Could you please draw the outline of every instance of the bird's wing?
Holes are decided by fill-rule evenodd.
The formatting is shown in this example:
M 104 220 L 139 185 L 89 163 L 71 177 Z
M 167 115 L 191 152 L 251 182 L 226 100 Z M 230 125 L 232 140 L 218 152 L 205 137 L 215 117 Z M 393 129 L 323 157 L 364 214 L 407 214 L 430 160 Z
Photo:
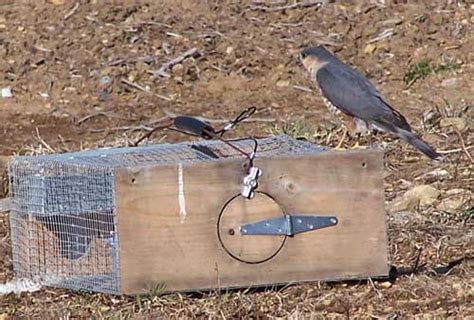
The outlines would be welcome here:
M 363 120 L 376 123 L 381 125 L 392 131 L 394 126 L 410 131 L 410 127 L 405 118 L 388 104 L 379 92 L 365 77 L 355 70 L 343 64 L 334 63 L 330 63 L 319 70 L 316 75 L 317 80 L 323 94 L 333 105 L 350 115 Z

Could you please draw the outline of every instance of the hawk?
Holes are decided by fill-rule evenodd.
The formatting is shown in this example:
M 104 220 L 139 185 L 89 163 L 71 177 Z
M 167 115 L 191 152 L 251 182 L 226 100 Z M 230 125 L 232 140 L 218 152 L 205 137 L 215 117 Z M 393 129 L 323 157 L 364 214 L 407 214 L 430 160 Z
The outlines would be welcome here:
M 441 156 L 426 143 L 414 134 L 405 117 L 399 112 L 391 107 L 389 103 L 368 79 L 356 70 L 345 64 L 323 46 L 317 46 L 304 49 L 300 53 L 300 61 L 309 73 L 310 77 L 316 84 L 324 101 L 330 112 L 336 115 L 344 125 L 344 135 L 336 148 L 340 147 L 349 130 L 350 135 L 355 135 L 359 138 L 360 134 L 372 131 L 378 131 L 391 133 L 410 144 L 433 160 L 438 160 Z

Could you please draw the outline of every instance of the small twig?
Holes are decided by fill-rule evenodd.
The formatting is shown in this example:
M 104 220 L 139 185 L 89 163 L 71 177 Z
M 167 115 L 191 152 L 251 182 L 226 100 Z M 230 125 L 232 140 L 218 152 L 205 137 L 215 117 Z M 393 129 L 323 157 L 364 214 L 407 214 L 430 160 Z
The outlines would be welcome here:
M 304 24 L 300 22 L 298 23 L 286 23 L 280 22 L 282 23 L 272 23 L 271 26 L 276 27 L 299 27 L 303 25 Z
M 140 142 L 141 142 L 146 139 L 147 139 L 156 131 L 168 128 L 172 125 L 172 120 L 168 117 L 164 118 L 160 118 L 163 119 L 162 122 L 166 120 L 169 122 L 155 126 L 152 130 L 150 130 L 136 141 L 137 142 L 133 143 L 133 146 L 138 146 Z
M 124 63 L 133 62 L 143 62 L 148 63 L 155 62 L 156 60 L 154 57 L 150 56 L 145 56 L 141 57 L 136 57 L 119 59 L 111 61 L 112 62 L 105 63 L 105 65 L 110 66 L 114 66 L 119 65 Z
M 465 144 L 464 138 L 463 138 L 461 133 L 459 129 L 453 125 L 454 126 L 452 126 L 454 130 L 458 136 L 460 141 L 461 147 L 464 152 L 470 160 L 471 163 L 474 163 L 474 161 Z
M 92 129 L 88 130 L 88 132 L 93 133 L 101 133 L 105 131 L 149 131 L 153 130 L 153 128 L 148 126 L 143 125 L 139 125 L 137 126 L 125 126 L 115 127 L 104 129 Z
M 109 117 L 109 113 L 107 112 L 100 111 L 100 112 L 95 113 L 85 116 L 77 121 L 76 124 L 79 125 L 93 118 L 98 116 L 102 116 Z
M 299 90 L 311 93 L 313 92 L 313 90 L 307 87 L 297 85 L 293 85 L 293 88 Z
M 171 32 L 166 32 L 165 34 L 172 37 L 180 38 L 183 37 L 179 34 Z
M 173 66 L 180 63 L 189 57 L 195 57 L 200 55 L 200 54 L 197 49 L 198 48 L 192 48 L 183 53 L 176 57 L 165 63 L 156 71 L 152 72 L 153 75 L 159 77 L 157 76 L 166 77 L 170 77 L 169 72 Z
M 37 137 L 40 143 L 46 148 L 50 151 L 54 153 L 57 152 L 43 140 L 40 135 L 39 132 L 38 128 L 36 126 L 36 131 Z
M 418 270 L 419 264 L 420 259 L 423 248 L 421 247 L 419 248 L 418 249 L 418 253 L 414 264 L 411 272 L 412 274 L 416 274 L 417 270 Z
M 131 24 L 135 26 L 140 25 L 148 25 L 164 27 L 170 29 L 172 28 L 172 26 L 168 24 L 162 23 L 151 21 L 137 21 L 139 22 L 134 22 Z
M 368 277 L 368 281 L 371 286 L 379 298 L 380 296 L 381 298 L 381 294 L 379 290 L 375 285 L 371 277 Z
M 367 43 L 373 43 L 384 39 L 390 37 L 394 34 L 394 29 L 392 28 L 388 28 L 383 31 L 376 37 L 368 41 Z
M 77 1 L 76 3 L 72 9 L 64 16 L 64 20 L 66 20 L 70 18 L 78 9 L 80 5 L 79 1 L 78 3 Z
M 215 119 L 207 118 L 199 116 L 195 116 L 193 117 L 201 121 L 203 121 L 209 123 L 218 123 L 216 124 L 224 123 L 228 123 L 229 121 L 230 120 L 222 119 Z M 274 122 L 277 120 L 274 118 L 249 118 L 242 121 L 243 122 Z M 174 118 L 175 118 L 181 115 L 168 111 L 164 111 L 167 116 L 173 119 Z
M 152 92 L 146 88 L 134 82 L 128 80 L 124 78 L 121 78 L 121 82 L 136 89 L 150 94 L 164 100 L 168 101 L 172 101 L 172 98 L 167 97 L 162 95 L 157 94 Z
M 303 8 L 308 8 L 316 6 L 319 6 L 323 4 L 323 1 L 309 1 L 307 2 L 297 2 L 290 5 L 281 6 L 273 7 L 263 6 L 259 5 L 255 6 L 255 5 L 250 7 L 251 10 L 267 12 L 273 12 L 282 11 L 290 9 Z
M 459 140 L 460 140 L 461 148 L 470 160 L 471 163 L 474 163 L 474 161 L 472 157 L 468 151 L 468 148 L 466 147 L 464 139 L 460 131 L 457 127 L 452 124 L 451 126 L 458 136 Z M 445 117 L 443 118 L 448 118 L 448 114 L 447 107 L 450 107 L 449 102 L 445 99 L 442 100 L 446 103 L 445 104 L 442 109 L 440 108 L 439 107 L 439 112 Z
M 53 51 L 50 49 L 48 49 L 38 45 L 33 45 L 33 49 L 34 48 L 39 51 L 49 53 Z
M 441 154 L 449 154 L 461 152 L 465 152 L 465 150 L 471 150 L 470 149 L 474 148 L 474 146 L 468 146 L 470 147 L 466 147 L 464 151 L 464 149 L 462 148 L 453 149 L 449 150 L 439 151 L 440 150 L 436 151 Z

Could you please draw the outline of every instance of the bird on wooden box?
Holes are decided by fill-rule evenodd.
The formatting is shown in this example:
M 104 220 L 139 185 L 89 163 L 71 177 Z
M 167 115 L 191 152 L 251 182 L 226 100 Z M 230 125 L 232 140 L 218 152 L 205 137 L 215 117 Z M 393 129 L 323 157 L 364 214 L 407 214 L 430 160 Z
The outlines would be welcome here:
M 348 132 L 352 135 L 357 135 L 357 144 L 353 147 L 358 147 L 360 134 L 369 132 L 373 130 L 392 133 L 413 146 L 433 160 L 438 160 L 441 156 L 426 143 L 414 134 L 410 126 L 404 116 L 390 106 L 388 102 L 369 80 L 356 70 L 345 64 L 323 46 L 317 46 L 304 49 L 300 53 L 300 61 L 309 73 L 311 80 L 315 82 L 328 109 L 339 118 L 344 125 L 344 134 L 336 148 L 340 148 Z

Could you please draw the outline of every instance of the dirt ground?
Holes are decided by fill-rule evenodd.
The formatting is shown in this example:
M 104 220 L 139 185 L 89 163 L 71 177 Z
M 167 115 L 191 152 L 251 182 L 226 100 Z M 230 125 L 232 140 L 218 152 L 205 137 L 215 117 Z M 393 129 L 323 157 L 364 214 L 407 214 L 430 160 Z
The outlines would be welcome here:
M 351 318 L 358 317 L 380 319 L 411 318 L 415 316 L 467 318 L 474 315 L 473 228 L 472 174 L 474 94 L 474 6 L 463 1 L 419 1 L 339 2 L 305 6 L 283 1 L 246 2 L 204 1 L 107 2 L 89 0 L 9 1 L 0 2 L 0 88 L 11 88 L 12 98 L 0 98 L 0 155 L 53 153 L 108 146 L 125 146 L 139 137 L 168 113 L 199 115 L 211 119 L 229 119 L 248 106 L 257 106 L 256 121 L 241 125 L 232 135 L 253 134 L 261 136 L 283 132 L 335 147 L 342 132 L 307 79 L 296 58 L 301 49 L 310 45 L 323 44 L 369 77 L 398 110 L 402 112 L 418 133 L 446 157 L 442 162 L 432 162 L 409 146 L 387 135 L 364 137 L 363 142 L 386 150 L 385 186 L 393 277 L 389 280 L 296 285 L 270 289 L 138 297 L 116 297 L 54 289 L 20 295 L 8 294 L 0 297 L 0 319 L 23 317 L 48 318 L 110 317 L 157 318 L 261 318 L 274 317 Z M 394 203 L 407 191 L 418 185 L 429 185 L 440 192 L 429 204 L 393 211 Z M 14 279 L 7 214 L 0 214 L 0 282 Z M 176 65 L 164 76 L 155 74 L 162 64 L 193 47 L 200 53 Z M 190 138 L 176 133 L 161 131 L 151 136 L 151 142 L 171 142 Z M 446 124 L 446 117 L 462 122 L 455 127 Z M 350 148 L 354 141 L 349 139 L 344 146 Z

